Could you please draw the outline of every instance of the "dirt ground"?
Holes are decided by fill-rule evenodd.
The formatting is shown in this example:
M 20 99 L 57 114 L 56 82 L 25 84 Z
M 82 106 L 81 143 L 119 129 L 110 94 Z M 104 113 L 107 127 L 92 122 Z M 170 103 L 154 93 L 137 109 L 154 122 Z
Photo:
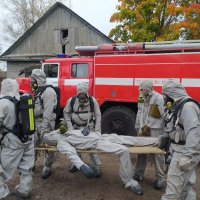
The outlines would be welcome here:
M 112 154 L 100 154 L 100 159 L 102 163 L 101 167 L 102 171 L 102 178 L 89 180 L 84 177 L 81 171 L 71 174 L 68 171 L 71 164 L 64 155 L 56 152 L 56 159 L 53 165 L 52 170 L 52 174 L 48 179 L 44 180 L 41 177 L 42 170 L 43 166 L 43 162 L 44 154 L 38 159 L 36 165 L 36 169 L 33 178 L 33 188 L 30 200 L 97 200 L 160 200 L 162 195 L 165 193 L 165 189 L 158 191 L 153 188 L 153 184 L 155 173 L 154 165 L 151 166 L 151 160 L 149 160 L 143 181 L 140 182 L 144 192 L 142 196 L 135 195 L 127 190 L 123 187 L 122 182 L 119 176 L 119 164 L 117 156 Z M 199 177 L 200 173 L 200 164 L 196 171 L 197 177 L 197 181 L 193 188 L 197 194 L 197 200 L 200 200 L 200 181 Z M 13 179 L 8 182 L 8 186 L 11 192 L 19 182 L 20 176 L 17 170 L 13 178 Z M 6 197 L 5 200 L 19 200 L 12 193 Z M 85 163 L 89 164 L 89 154 L 84 154 L 83 157 Z M 134 166 L 136 156 L 131 154 L 131 159 Z

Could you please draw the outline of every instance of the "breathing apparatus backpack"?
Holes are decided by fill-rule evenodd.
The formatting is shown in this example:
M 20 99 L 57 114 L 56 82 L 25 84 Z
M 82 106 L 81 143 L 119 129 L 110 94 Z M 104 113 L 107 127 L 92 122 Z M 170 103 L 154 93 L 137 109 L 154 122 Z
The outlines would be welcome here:
M 8 127 L 4 126 L 2 127 L 7 131 L 3 133 L 3 136 L 0 141 L 1 142 L 6 134 L 10 132 L 14 134 L 24 143 L 28 141 L 30 135 L 34 134 L 35 130 L 35 126 L 34 111 L 35 105 L 34 105 L 32 96 L 29 94 L 25 94 L 21 95 L 19 100 L 18 101 L 15 97 L 7 96 L 6 96 L 0 99 L 5 99 L 9 100 L 14 104 L 15 108 L 16 122 L 12 130 L 7 128 Z
M 41 98 L 42 93 L 49 87 L 51 87 L 56 92 L 57 100 L 57 104 L 55 109 L 54 112 L 56 115 L 60 115 L 60 88 L 56 86 L 49 85 L 45 85 L 44 88 L 43 86 L 39 92 L 39 96 L 42 106 L 42 108 L 44 108 L 43 105 L 43 100 Z

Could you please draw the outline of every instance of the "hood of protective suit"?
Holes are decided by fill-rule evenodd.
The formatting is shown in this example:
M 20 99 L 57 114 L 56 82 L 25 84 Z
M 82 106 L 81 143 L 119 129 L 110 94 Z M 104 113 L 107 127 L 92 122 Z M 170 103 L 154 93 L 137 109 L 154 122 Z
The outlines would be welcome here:
M 176 104 L 178 103 L 178 104 L 184 100 L 184 99 L 189 98 L 190 98 L 187 93 L 183 85 L 174 79 L 170 78 L 171 79 L 167 79 L 165 83 L 163 85 L 162 89 L 162 93 L 167 95 L 173 99 Z
M 18 100 L 20 98 L 19 89 L 19 85 L 17 81 L 15 80 L 13 80 L 14 88 L 14 95 Z
M 1 98 L 5 96 L 9 96 L 14 97 L 14 96 L 18 99 L 20 98 L 19 91 L 19 85 L 16 80 L 15 80 L 8 78 L 6 79 L 4 79 L 1 84 L 1 91 L 0 98 Z
M 32 72 L 31 77 L 35 78 L 37 81 L 37 83 L 39 87 L 42 86 L 46 85 L 46 75 L 42 70 L 38 69 L 34 69 Z
M 147 91 L 150 92 L 153 90 L 153 82 L 150 80 L 142 80 L 139 85 L 139 89 L 142 89 Z
M 83 83 L 79 83 L 77 86 L 77 94 L 81 93 L 85 93 L 88 94 L 89 87 L 88 83 L 82 82 Z

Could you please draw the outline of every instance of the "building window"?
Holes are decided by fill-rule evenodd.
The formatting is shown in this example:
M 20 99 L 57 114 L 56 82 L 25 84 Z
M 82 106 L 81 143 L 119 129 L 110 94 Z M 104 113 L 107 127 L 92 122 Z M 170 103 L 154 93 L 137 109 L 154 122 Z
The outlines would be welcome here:
M 71 76 L 74 78 L 87 78 L 88 76 L 88 64 L 72 64 L 72 69 Z
M 67 40 L 68 34 L 68 30 L 61 30 L 61 39 L 62 49 L 62 53 L 66 54 L 65 53 L 65 45 L 67 45 L 68 41 Z
M 45 73 L 47 78 L 54 78 L 58 77 L 58 64 L 45 64 L 44 67 L 44 73 Z

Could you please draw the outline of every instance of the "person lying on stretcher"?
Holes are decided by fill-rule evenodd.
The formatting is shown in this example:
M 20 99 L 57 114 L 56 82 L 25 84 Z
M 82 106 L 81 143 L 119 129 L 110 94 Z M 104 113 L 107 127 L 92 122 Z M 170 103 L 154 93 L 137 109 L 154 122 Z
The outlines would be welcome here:
M 102 136 L 100 132 L 89 132 L 86 135 L 82 128 L 82 130 L 70 130 L 61 135 L 60 129 L 49 133 L 44 135 L 43 141 L 48 144 L 57 145 L 57 149 L 63 154 L 76 166 L 78 170 L 81 170 L 86 178 L 90 179 L 94 177 L 93 170 L 83 162 L 77 154 L 76 149 L 81 150 L 97 150 L 106 153 L 113 153 L 119 156 L 119 160 L 120 164 L 119 174 L 122 180 L 124 187 L 130 191 L 138 195 L 142 195 L 143 193 L 141 187 L 138 182 L 133 179 L 133 171 L 128 148 L 124 145 L 141 147 L 142 146 L 153 146 L 158 148 L 163 149 L 169 139 L 169 135 L 167 134 L 162 135 L 157 138 L 131 137 L 133 136 L 123 136 L 115 134 L 102 134 Z

